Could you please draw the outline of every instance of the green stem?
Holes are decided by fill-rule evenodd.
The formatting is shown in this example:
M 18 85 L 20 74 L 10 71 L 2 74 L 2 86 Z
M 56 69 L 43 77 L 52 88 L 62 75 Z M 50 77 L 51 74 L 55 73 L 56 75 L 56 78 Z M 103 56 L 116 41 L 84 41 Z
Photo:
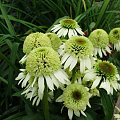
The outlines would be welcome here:
M 71 83 L 74 83 L 75 82 L 75 78 L 76 68 L 75 66 L 72 71 L 72 78 Z
M 46 83 L 45 82 L 45 87 L 43 99 L 43 104 L 44 116 L 45 120 L 50 120 L 49 114 L 49 110 L 48 97 L 48 88 Z

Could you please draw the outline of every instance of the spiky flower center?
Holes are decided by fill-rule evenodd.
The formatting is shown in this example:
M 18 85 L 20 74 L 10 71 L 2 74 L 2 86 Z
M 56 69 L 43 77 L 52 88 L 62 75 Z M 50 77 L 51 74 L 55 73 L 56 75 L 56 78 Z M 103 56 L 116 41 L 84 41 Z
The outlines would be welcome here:
M 75 110 L 81 110 L 85 109 L 85 108 L 87 105 L 89 101 L 89 94 L 84 86 L 81 85 L 77 83 L 72 84 L 68 85 L 66 89 L 64 90 L 63 94 L 63 98 L 64 104 L 67 108 Z
M 102 48 L 106 48 L 104 47 L 108 46 L 109 42 L 109 38 L 107 32 L 101 29 L 97 29 L 92 32 L 91 33 L 89 37 L 90 41 L 92 42 L 94 47 Z
M 33 48 L 44 47 L 51 47 L 51 42 L 49 38 L 50 37 L 46 37 L 48 36 L 42 33 L 36 32 L 37 33 L 32 33 L 26 37 L 26 38 L 23 45 L 23 52 L 27 54 L 29 54 L 31 50 L 35 49 Z
M 90 43 L 89 39 L 83 36 L 73 36 L 75 37 L 71 37 L 67 42 L 66 40 L 65 46 L 65 50 L 69 53 L 73 55 L 75 57 L 83 57 L 89 55 L 91 55 L 93 51 L 93 46 L 91 42 Z
M 115 28 L 111 30 L 109 34 L 109 38 L 111 43 L 116 43 L 120 41 L 120 28 Z
M 97 70 L 97 74 L 98 73 L 104 76 L 105 77 L 110 78 L 114 77 L 117 73 L 117 69 L 113 64 L 108 62 L 109 61 L 100 61 L 96 66 Z
M 61 26 L 69 29 L 73 29 L 77 27 L 78 25 L 76 21 L 72 19 L 62 19 L 60 22 Z
M 48 75 L 52 74 L 54 72 L 59 69 L 60 69 L 60 60 L 57 52 L 55 52 L 52 48 L 46 47 L 39 47 L 41 48 L 37 48 L 30 52 L 30 53 L 27 58 L 26 65 L 26 70 L 33 76 Z

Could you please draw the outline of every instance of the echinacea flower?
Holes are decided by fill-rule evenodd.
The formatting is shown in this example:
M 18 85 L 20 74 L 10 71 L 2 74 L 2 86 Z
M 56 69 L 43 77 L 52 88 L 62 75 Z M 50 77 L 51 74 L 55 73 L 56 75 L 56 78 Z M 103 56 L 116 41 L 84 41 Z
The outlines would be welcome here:
M 46 33 L 46 34 L 50 39 L 52 47 L 55 51 L 57 51 L 62 42 L 61 43 L 61 39 L 54 33 Z
M 114 49 L 117 49 L 115 50 L 120 51 L 120 28 L 115 28 L 111 30 L 109 34 L 110 43 L 112 43 L 114 47 Z
M 70 120 L 72 120 L 73 116 L 73 111 L 75 115 L 79 117 L 80 117 L 80 113 L 84 115 L 85 116 L 87 115 L 83 112 L 86 110 L 87 105 L 90 107 L 89 101 L 90 95 L 86 88 L 82 85 L 78 83 L 73 83 L 75 84 L 71 84 L 67 86 L 64 90 L 62 95 L 57 98 L 56 102 L 63 102 L 64 106 L 68 109 L 68 116 Z
M 64 69 L 68 68 L 69 66 L 70 70 L 69 68 L 70 72 L 76 65 L 78 62 L 80 65 L 80 72 L 84 72 L 85 71 L 85 67 L 86 68 L 90 69 L 92 65 L 92 59 L 93 61 L 92 57 L 93 51 L 93 46 L 91 42 L 87 37 L 81 36 L 74 36 L 72 37 L 66 41 L 63 45 L 61 45 L 59 50 L 58 51 L 61 56 L 62 56 L 61 61 L 63 65 L 64 63 Z
M 113 88 L 116 92 L 119 88 L 120 90 L 120 86 L 118 82 L 120 79 L 116 66 L 111 63 L 108 61 L 102 61 L 100 60 L 96 62 L 93 69 L 91 70 L 87 70 L 85 75 L 83 79 L 86 80 L 94 80 L 93 85 L 92 83 L 91 89 L 93 89 L 97 87 L 98 85 L 100 89 L 101 88 L 102 88 L 106 90 L 108 94 L 113 94 Z
M 69 82 L 67 74 L 61 69 L 61 65 L 58 53 L 51 48 L 49 47 L 40 47 L 31 51 L 27 57 L 26 62 L 26 68 L 20 73 L 16 79 L 16 80 L 20 80 L 19 83 L 19 84 L 21 83 L 22 88 L 25 87 L 26 87 L 25 91 L 22 93 L 27 94 L 28 98 L 30 96 L 31 96 L 30 99 L 34 98 L 33 101 L 34 103 L 37 99 L 41 100 L 44 93 L 45 83 L 46 83 L 48 87 L 52 92 L 54 89 L 54 84 L 57 88 L 61 85 L 59 84 L 69 84 Z M 28 94 L 29 94 L 31 95 L 28 96 Z
M 81 29 L 77 22 L 75 20 L 66 18 L 67 19 L 64 19 L 60 20 L 60 23 L 56 25 L 54 25 L 54 26 L 51 30 L 53 31 L 51 32 L 57 33 L 58 37 L 63 37 L 61 36 L 66 37 L 67 35 L 70 39 L 71 36 L 81 35 L 85 35 L 84 34 Z
M 51 46 L 51 42 L 49 38 L 50 37 L 46 37 L 48 36 L 43 33 L 37 32 L 36 33 L 32 33 L 27 36 L 24 42 L 23 47 L 23 51 L 25 54 L 25 56 L 20 60 L 20 64 L 21 62 L 23 64 L 26 60 L 27 56 L 30 52 L 31 51 L 36 48 L 41 47 L 53 47 Z
M 107 32 L 102 29 L 97 29 L 93 31 L 92 31 L 89 36 L 89 38 L 92 43 L 94 47 L 94 54 L 95 56 L 98 55 L 102 58 L 104 53 L 105 56 L 107 56 L 107 52 L 110 53 L 111 53 L 111 51 L 109 47 L 109 38 Z

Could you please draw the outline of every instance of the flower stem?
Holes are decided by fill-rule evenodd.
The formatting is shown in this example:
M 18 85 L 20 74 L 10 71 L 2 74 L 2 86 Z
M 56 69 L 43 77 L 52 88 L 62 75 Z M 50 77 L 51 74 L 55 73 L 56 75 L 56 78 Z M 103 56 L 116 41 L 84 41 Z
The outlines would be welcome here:
M 75 66 L 72 71 L 72 78 L 71 83 L 74 83 L 75 82 L 75 78 L 76 68 Z
M 43 99 L 43 104 L 44 116 L 45 120 L 50 120 L 49 114 L 49 110 L 48 97 L 48 88 L 46 82 L 45 83 L 45 87 Z

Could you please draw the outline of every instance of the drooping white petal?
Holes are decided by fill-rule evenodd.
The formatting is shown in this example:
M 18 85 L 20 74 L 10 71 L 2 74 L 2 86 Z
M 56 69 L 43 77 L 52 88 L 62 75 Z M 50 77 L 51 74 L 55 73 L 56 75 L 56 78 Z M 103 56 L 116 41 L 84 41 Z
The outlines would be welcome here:
M 88 56 L 85 60 L 85 66 L 89 69 L 91 69 L 91 61 L 89 57 Z
M 58 37 L 59 37 L 63 36 L 64 32 L 64 30 L 66 29 L 62 28 L 57 32 Z
M 67 34 L 68 32 L 68 29 L 63 28 L 65 29 L 63 34 L 64 38 Z
M 75 29 L 73 29 L 74 35 L 75 36 L 77 36 L 77 33 Z
M 100 86 L 100 88 L 102 88 L 106 90 L 109 95 L 110 91 L 110 84 L 107 82 L 102 82 Z
M 32 90 L 30 98 L 30 102 L 33 97 L 37 89 L 35 88 L 37 87 L 33 87 Z
M 38 97 L 36 96 L 33 100 L 32 105 L 34 105 Z
M 74 68 L 77 63 L 77 58 L 72 57 L 72 60 L 70 66 L 70 70 L 69 68 L 70 71 Z
M 44 77 L 42 76 L 41 75 L 38 79 L 38 86 L 41 93 L 43 94 L 44 90 L 44 86 L 45 88 L 44 83 Z
M 82 74 L 85 70 L 85 63 L 84 59 L 81 59 L 80 62 L 80 71 Z
M 107 56 L 106 52 L 103 48 L 102 50 L 103 54 L 106 56 Z
M 88 103 L 87 105 L 91 108 L 91 106 L 89 102 Z
M 108 53 L 111 53 L 111 51 L 109 47 L 107 45 L 106 49 Z
M 30 78 L 31 77 L 29 73 L 28 73 L 22 83 L 22 88 L 26 86 L 27 83 Z
M 68 109 L 68 116 L 70 120 L 72 120 L 73 114 L 73 110 L 72 109 Z
M 37 77 L 35 77 L 31 85 L 31 87 L 33 87 L 37 79 Z
M 71 64 L 73 60 L 73 57 L 71 55 L 66 61 L 64 65 L 64 69 L 68 68 Z
M 85 113 L 81 110 L 82 116 L 83 114 L 86 118 L 87 117 Z
M 18 62 L 22 64 L 25 63 L 26 59 L 27 59 L 27 55 L 23 56 L 23 58 Z
M 84 32 L 82 32 L 81 28 L 77 27 L 79 28 L 75 28 L 78 33 L 83 36 L 84 34 Z
M 56 102 L 63 102 L 63 95 L 59 96 L 56 100 Z
M 72 29 L 69 29 L 68 36 L 69 38 L 73 36 L 74 34 Z
M 50 76 L 43 76 L 45 77 L 48 88 L 53 91 L 54 89 L 53 81 L 51 80 Z
M 55 25 L 54 26 L 51 30 L 55 32 L 59 30 L 61 27 L 61 25 L 59 24 Z
M 101 79 L 100 77 L 97 77 L 95 81 L 93 83 L 91 87 L 91 89 L 92 89 L 96 88 L 99 84 Z
M 50 76 L 54 84 L 57 88 L 59 87 L 59 83 L 58 80 L 53 76 L 55 75 L 52 75 Z
M 74 114 L 78 117 L 80 117 L 80 112 L 78 110 L 74 110 Z
M 15 80 L 19 80 L 25 78 L 25 74 L 22 72 L 20 73 L 19 74 L 15 79 Z
M 38 97 L 36 104 L 37 107 L 39 104 L 41 99 L 39 98 Z
M 99 55 L 102 59 L 103 55 L 102 57 L 102 52 L 100 48 L 99 47 L 98 52 Z
M 61 64 L 62 64 L 67 60 L 70 55 L 71 54 L 65 53 L 62 58 L 61 60 Z
M 62 75 L 61 77 L 61 72 L 59 71 L 55 72 L 54 71 L 54 75 L 61 83 L 65 84 L 66 83 L 63 77 Z

